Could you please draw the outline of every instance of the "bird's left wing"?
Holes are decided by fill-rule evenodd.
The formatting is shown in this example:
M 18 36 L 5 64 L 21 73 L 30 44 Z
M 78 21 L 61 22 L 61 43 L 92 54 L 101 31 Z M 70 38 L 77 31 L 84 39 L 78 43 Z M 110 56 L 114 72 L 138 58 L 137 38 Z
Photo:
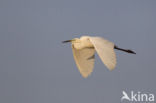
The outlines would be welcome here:
M 90 39 L 91 43 L 95 46 L 94 47 L 98 54 L 101 59 L 106 66 L 109 70 L 113 70 L 115 68 L 116 64 L 116 56 L 114 50 L 114 44 L 111 42 L 103 38 L 99 37 L 90 37 Z
M 77 66 L 81 74 L 84 78 L 86 78 L 90 75 L 93 70 L 94 64 L 94 56 L 95 52 L 94 48 L 86 48 L 79 50 L 75 49 L 73 45 L 72 44 L 72 49 L 74 58 Z

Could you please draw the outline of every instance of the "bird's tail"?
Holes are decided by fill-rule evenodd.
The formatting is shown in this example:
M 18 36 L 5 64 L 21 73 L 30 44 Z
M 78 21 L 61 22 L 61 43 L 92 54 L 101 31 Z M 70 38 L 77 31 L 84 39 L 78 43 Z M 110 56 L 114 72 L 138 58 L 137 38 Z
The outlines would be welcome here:
M 133 51 L 128 49 L 124 49 L 120 48 L 115 45 L 114 48 L 115 49 L 123 51 L 128 53 L 135 54 L 137 54 Z

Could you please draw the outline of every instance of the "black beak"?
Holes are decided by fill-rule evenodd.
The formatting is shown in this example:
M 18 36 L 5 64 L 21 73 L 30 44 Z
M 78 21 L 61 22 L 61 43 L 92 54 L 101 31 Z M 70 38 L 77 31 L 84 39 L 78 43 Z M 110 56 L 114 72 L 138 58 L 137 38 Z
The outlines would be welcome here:
M 65 41 L 61 42 L 63 43 L 67 43 L 73 41 L 71 40 L 67 40 Z

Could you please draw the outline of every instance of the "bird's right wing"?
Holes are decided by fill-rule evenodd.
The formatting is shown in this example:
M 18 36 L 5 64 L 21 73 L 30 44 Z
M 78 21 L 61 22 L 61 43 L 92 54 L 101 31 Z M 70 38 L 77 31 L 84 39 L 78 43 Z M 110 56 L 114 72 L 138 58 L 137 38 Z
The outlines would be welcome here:
M 114 44 L 113 43 L 109 41 L 104 39 L 105 38 L 97 37 L 90 37 L 90 40 L 98 54 L 101 59 L 106 66 L 109 70 L 113 70 L 115 68 L 116 64 L 116 56 L 114 50 Z
M 72 49 L 74 58 L 77 66 L 81 74 L 84 78 L 86 78 L 90 75 L 93 70 L 94 64 L 94 56 L 95 52 L 94 48 L 86 48 L 79 50 L 75 49 L 73 45 L 72 44 Z

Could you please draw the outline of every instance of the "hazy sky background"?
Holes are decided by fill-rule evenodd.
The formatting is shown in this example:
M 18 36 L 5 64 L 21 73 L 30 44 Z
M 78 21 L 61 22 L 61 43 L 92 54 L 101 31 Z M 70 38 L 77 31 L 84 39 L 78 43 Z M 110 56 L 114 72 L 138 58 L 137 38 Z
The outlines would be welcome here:
M 156 27 L 156 0 L 0 0 L 0 103 L 121 103 L 120 99 L 122 95 L 122 91 L 124 90 L 128 93 L 132 90 L 135 92 L 141 91 L 143 93 L 154 93 L 156 97 Z M 83 35 L 101 36 L 113 42 L 120 47 L 134 50 L 138 54 L 134 55 L 116 51 L 117 59 L 117 66 L 114 71 L 110 72 L 103 64 L 97 54 L 96 56 L 94 72 L 86 79 L 82 78 L 76 66 L 74 61 L 70 44 L 61 44 L 62 41 L 82 36 Z

